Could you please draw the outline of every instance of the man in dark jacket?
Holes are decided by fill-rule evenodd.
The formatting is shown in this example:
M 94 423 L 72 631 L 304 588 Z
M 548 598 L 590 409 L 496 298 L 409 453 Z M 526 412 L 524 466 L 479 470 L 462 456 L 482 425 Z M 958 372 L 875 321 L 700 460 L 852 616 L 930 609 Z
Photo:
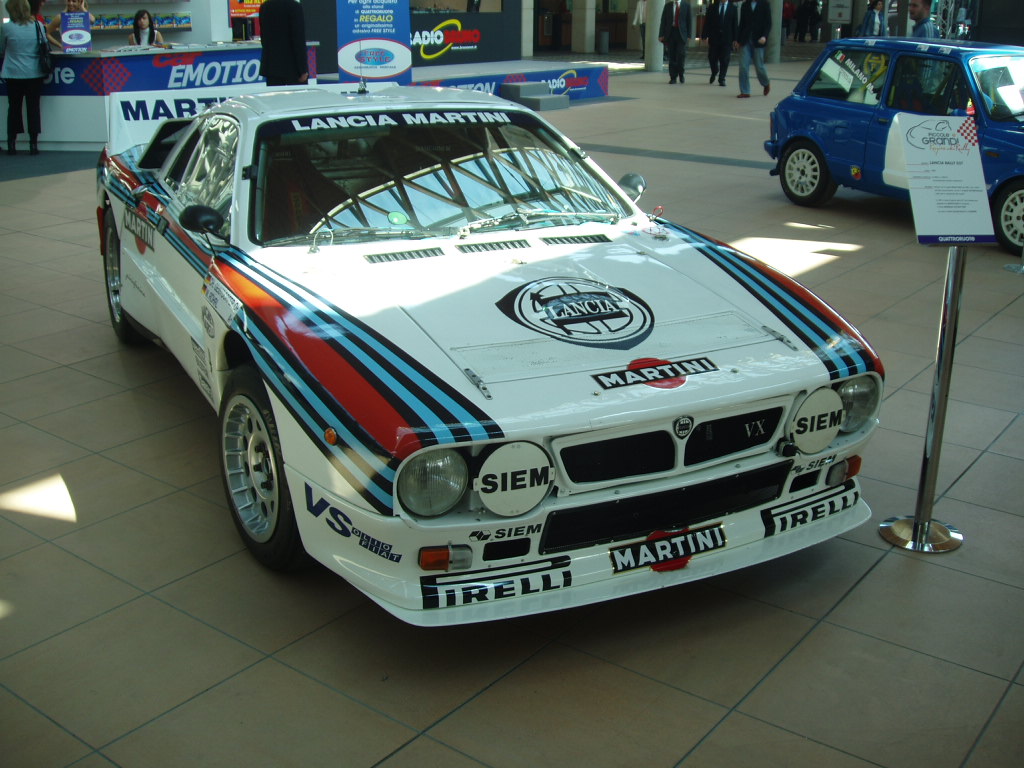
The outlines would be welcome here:
M 749 66 L 753 62 L 758 80 L 763 88 L 763 93 L 766 97 L 770 91 L 770 82 L 765 65 L 765 50 L 771 28 L 771 16 L 768 0 L 745 0 L 740 11 L 737 41 L 733 47 L 741 52 L 739 80 L 740 92 L 737 98 L 750 98 Z
M 733 43 L 736 41 L 738 28 L 738 16 L 737 9 L 740 4 L 739 0 L 717 0 L 707 11 L 701 37 L 708 39 L 708 56 L 711 72 L 709 84 L 714 82 L 717 76 L 719 86 L 725 86 L 725 78 L 730 61 Z
M 260 73 L 270 86 L 305 84 L 308 79 L 308 65 L 303 11 L 300 4 L 292 0 L 266 0 L 260 7 L 259 15 L 262 50 Z
M 690 34 L 690 4 L 679 0 L 670 0 L 664 6 L 659 29 L 659 41 L 665 45 L 667 50 L 670 84 L 676 83 L 677 77 L 680 84 L 685 82 L 684 72 L 685 68 L 686 51 Z

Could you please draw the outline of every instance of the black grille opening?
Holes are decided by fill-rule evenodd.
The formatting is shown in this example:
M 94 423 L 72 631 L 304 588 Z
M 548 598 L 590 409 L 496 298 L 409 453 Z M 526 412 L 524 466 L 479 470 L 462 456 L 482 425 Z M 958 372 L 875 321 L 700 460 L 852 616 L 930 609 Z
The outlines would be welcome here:
M 547 554 L 582 548 L 617 541 L 642 537 L 659 530 L 674 531 L 770 502 L 780 496 L 791 466 L 791 461 L 765 468 L 737 474 L 684 488 L 555 512 L 550 515 L 541 542 L 540 553 Z
M 783 412 L 781 407 L 767 409 L 700 423 L 687 439 L 684 455 L 684 464 L 691 465 L 707 461 L 762 445 L 770 441 L 776 430 Z
M 568 477 L 575 483 L 592 483 L 670 471 L 675 467 L 675 444 L 672 436 L 663 430 L 562 448 L 560 452 L 562 463 Z
M 487 543 L 484 548 L 483 557 L 484 561 L 491 561 L 516 557 L 521 557 L 527 555 L 530 549 L 531 539 L 527 538 L 519 538 Z

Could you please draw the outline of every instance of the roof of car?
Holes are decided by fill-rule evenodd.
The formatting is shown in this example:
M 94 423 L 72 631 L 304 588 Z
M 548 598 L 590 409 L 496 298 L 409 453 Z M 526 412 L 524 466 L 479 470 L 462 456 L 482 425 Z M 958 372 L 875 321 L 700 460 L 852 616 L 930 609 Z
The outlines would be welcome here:
M 271 90 L 238 95 L 215 106 L 216 111 L 233 113 L 240 117 L 291 116 L 321 113 L 328 111 L 373 110 L 403 108 L 422 109 L 428 107 L 469 108 L 494 107 L 505 109 L 519 109 L 518 105 L 489 94 L 454 88 L 414 86 L 390 86 L 360 94 L 354 84 L 351 91 L 312 87 L 303 89 Z
M 968 40 L 958 40 L 893 37 L 881 38 L 846 38 L 830 41 L 829 48 L 848 46 L 852 43 L 903 51 L 921 51 L 923 47 L 939 52 L 967 57 L 979 54 L 1024 54 L 1024 47 Z

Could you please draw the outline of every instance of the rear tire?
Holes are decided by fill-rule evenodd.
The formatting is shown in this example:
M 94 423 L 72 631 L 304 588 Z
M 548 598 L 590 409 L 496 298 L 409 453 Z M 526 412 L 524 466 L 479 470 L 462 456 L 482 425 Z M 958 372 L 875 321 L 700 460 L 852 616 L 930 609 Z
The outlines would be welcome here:
M 831 200 L 838 186 L 832 178 L 821 152 L 814 144 L 806 140 L 799 140 L 788 146 L 782 156 L 779 166 L 780 181 L 784 192 L 791 201 L 799 205 L 813 207 L 822 205 Z
M 121 252 L 120 241 L 112 210 L 108 207 L 104 214 L 104 250 L 103 255 L 108 312 L 114 333 L 121 342 L 128 345 L 136 345 L 145 342 L 145 337 L 139 331 L 121 305 L 121 291 L 122 287 L 121 270 Z
M 264 565 L 274 570 L 293 570 L 305 564 L 307 559 L 298 530 L 290 494 L 284 474 L 284 465 L 276 424 L 263 380 L 252 365 L 244 365 L 234 370 L 229 378 L 220 410 L 221 465 L 224 488 L 234 524 L 247 547 L 256 559 Z
M 1003 248 L 1014 255 L 1020 257 L 1024 248 L 1024 180 L 1019 179 L 1009 183 L 1002 188 L 993 201 L 992 207 L 993 223 L 996 236 Z

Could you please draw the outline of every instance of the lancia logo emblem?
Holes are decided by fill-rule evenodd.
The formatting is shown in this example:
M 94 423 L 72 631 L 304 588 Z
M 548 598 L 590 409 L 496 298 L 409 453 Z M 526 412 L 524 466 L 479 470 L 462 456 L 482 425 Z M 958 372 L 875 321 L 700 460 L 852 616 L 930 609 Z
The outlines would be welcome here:
M 532 330 L 558 340 L 585 346 L 628 349 L 637 345 L 649 336 L 653 328 L 653 311 L 643 300 L 629 291 L 586 279 L 572 278 L 549 278 L 531 282 L 513 290 L 496 303 L 507 317 Z
M 680 439 L 685 439 L 692 431 L 695 423 L 693 418 L 688 416 L 684 416 L 676 419 L 673 425 L 673 429 L 676 436 Z

